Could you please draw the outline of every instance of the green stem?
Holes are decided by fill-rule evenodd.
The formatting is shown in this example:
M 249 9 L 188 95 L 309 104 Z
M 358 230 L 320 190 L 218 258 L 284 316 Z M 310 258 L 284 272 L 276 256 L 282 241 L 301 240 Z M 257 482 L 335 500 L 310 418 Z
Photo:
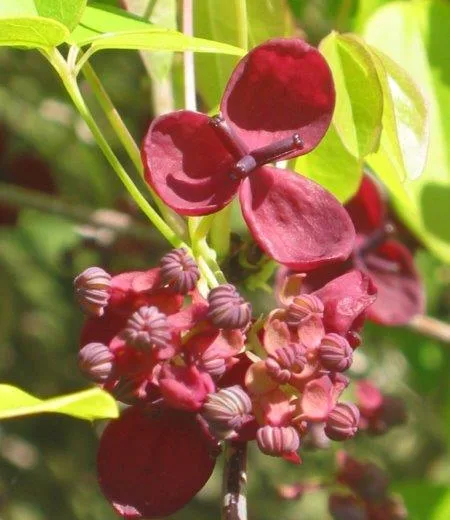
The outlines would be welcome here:
M 214 215 L 214 218 L 210 233 L 211 245 L 215 250 L 220 261 L 226 258 L 230 250 L 231 239 L 230 235 L 231 231 L 231 204 L 230 204 Z
M 126 151 L 136 169 L 141 177 L 144 178 L 144 170 L 139 148 L 134 140 L 120 115 L 115 107 L 97 75 L 89 62 L 85 62 L 82 72 L 96 97 L 108 120 Z M 183 219 L 169 209 L 146 182 L 146 186 L 165 221 L 174 229 L 179 236 L 186 236 L 186 227 Z
M 150 205 L 140 192 L 129 176 L 112 150 L 94 119 L 82 96 L 75 78 L 72 74 L 67 64 L 62 56 L 57 49 L 41 51 L 52 65 L 62 81 L 75 106 L 91 131 L 99 147 L 133 199 L 139 207 L 165 238 L 171 243 L 173 247 L 184 247 L 189 250 L 191 250 L 166 223 Z
M 246 0 L 235 0 L 236 12 L 236 24 L 238 31 L 238 46 L 247 51 L 248 49 L 248 21 Z

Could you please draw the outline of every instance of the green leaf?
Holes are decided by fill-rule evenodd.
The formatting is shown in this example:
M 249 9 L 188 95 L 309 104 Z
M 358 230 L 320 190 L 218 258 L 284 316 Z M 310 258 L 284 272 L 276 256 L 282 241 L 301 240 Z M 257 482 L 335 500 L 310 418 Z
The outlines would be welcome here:
M 402 497 L 409 514 L 408 518 L 411 520 L 447 520 L 450 516 L 450 491 L 447 486 L 432 484 L 428 482 L 421 481 L 419 482 L 408 482 L 395 484 L 392 486 L 394 491 L 399 493 Z
M 31 17 L 39 15 L 34 0 L 2 0 L 0 3 L 0 18 L 9 17 L 7 18 L 26 17 Z
M 38 14 L 41 16 L 53 19 L 61 23 L 72 30 L 78 23 L 86 6 L 87 0 L 34 0 Z
M 160 51 L 184 51 L 188 50 L 198 52 L 225 53 L 239 56 L 243 54 L 242 49 L 217 42 L 186 36 L 182 33 L 153 25 L 138 17 L 131 15 L 125 11 L 97 4 L 87 7 L 79 24 L 70 37 L 70 41 L 80 46 L 91 44 L 89 55 L 99 50 L 112 49 L 147 50 Z
M 377 55 L 385 69 L 394 104 L 394 113 L 389 116 L 396 121 L 399 130 L 401 156 L 392 141 L 389 145 L 381 139 L 380 152 L 370 159 L 369 163 L 386 184 L 391 192 L 396 209 L 403 220 L 437 256 L 446 262 L 450 262 L 450 163 L 450 85 L 448 79 L 450 75 L 450 47 L 447 42 L 450 31 L 450 5 L 445 2 L 428 0 L 416 2 L 394 2 L 378 10 L 369 20 L 365 30 L 366 39 L 378 49 Z M 420 139 L 420 119 L 424 117 L 424 104 L 420 102 L 419 92 L 392 60 L 400 64 L 412 77 L 418 81 L 427 101 L 430 121 L 430 144 L 423 174 L 418 175 L 424 159 L 423 139 L 425 134 Z M 398 180 L 402 155 L 406 176 L 403 187 Z M 414 117 L 409 109 L 414 104 L 417 112 Z M 386 58 L 382 53 L 386 53 L 391 59 Z
M 372 57 L 363 41 L 352 35 L 340 35 L 333 32 L 322 41 L 319 48 L 327 60 L 332 71 L 336 90 L 336 106 L 333 118 L 334 125 L 343 143 L 354 157 L 360 159 L 377 149 L 381 131 L 381 122 L 383 107 L 383 96 L 379 79 Z
M 343 144 L 333 123 L 320 143 L 312 152 L 297 158 L 294 163 L 294 170 L 307 177 L 317 182 L 331 192 L 342 202 L 344 202 L 351 198 L 357 191 L 362 177 L 362 162 L 352 155 Z
M 26 17 L 0 18 L 0 46 L 17 46 L 29 48 L 48 48 L 56 46 L 62 43 L 69 37 L 69 31 L 65 26 L 54 20 L 37 16 L 35 17 Z
M 114 418 L 118 417 L 118 411 L 116 403 L 112 396 L 99 388 L 95 388 L 53 398 L 44 400 L 39 399 L 16 387 L 8 385 L 0 385 L 0 419 L 10 418 L 41 413 L 60 413 L 82 419 L 91 420 L 105 418 Z

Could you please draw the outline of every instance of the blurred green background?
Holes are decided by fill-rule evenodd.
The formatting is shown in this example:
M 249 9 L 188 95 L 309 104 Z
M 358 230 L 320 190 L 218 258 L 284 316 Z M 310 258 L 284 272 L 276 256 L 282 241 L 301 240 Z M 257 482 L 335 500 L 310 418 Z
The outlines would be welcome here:
M 16 385 L 42 398 L 87 388 L 87 384 L 75 368 L 82 317 L 72 299 L 72 280 L 76 274 L 89 265 L 101 265 L 110 272 L 150 268 L 169 247 L 147 224 L 122 189 L 79 116 L 72 107 L 52 70 L 37 53 L 1 48 L 0 55 L 0 382 Z M 405 328 L 389 329 L 368 324 L 352 373 L 356 377 L 371 377 L 384 391 L 403 397 L 408 406 L 408 423 L 379 438 L 360 436 L 344 445 L 351 453 L 376 462 L 389 472 L 394 490 L 401 493 L 410 511 L 410 518 L 442 520 L 450 518 L 450 384 L 450 344 L 439 343 Z M 0 520 L 105 520 L 116 517 L 98 490 L 95 471 L 96 446 L 103 424 L 91 424 L 63 416 L 47 415 L 0 422 Z M 249 519 L 314 520 L 327 518 L 325 492 L 305 496 L 301 501 L 287 502 L 277 498 L 275 485 L 329 476 L 333 472 L 335 447 L 325 452 L 303 452 L 304 464 L 298 468 L 250 449 L 249 466 Z M 155 96 L 151 81 L 137 52 L 110 52 L 93 57 L 94 66 L 135 138 L 141 139 L 154 112 Z M 333 27 L 350 28 L 357 10 L 356 2 L 343 14 L 341 2 L 301 2 L 292 0 L 290 14 L 316 42 Z M 427 287 L 427 313 L 443 321 L 450 322 L 450 269 L 424 250 L 418 250 L 417 261 Z M 194 501 L 172 518 L 180 520 L 218 518 L 221 470 L 218 465 L 212 479 Z M 252 298 L 261 310 L 274 306 L 271 296 L 259 291 Z M 107 133 L 119 156 L 128 164 L 113 134 Z M 181 56 L 174 57 L 175 95 Z M 96 112 L 99 123 L 107 130 L 103 116 Z M 88 88 L 82 84 L 87 100 L 93 100 Z

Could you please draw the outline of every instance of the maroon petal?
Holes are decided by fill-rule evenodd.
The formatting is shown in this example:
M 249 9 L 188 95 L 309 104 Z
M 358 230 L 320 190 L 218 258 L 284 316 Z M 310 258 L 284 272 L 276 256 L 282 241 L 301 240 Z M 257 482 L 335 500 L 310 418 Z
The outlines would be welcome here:
M 366 256 L 365 265 L 378 290 L 378 296 L 376 301 L 368 310 L 368 318 L 378 323 L 391 326 L 396 325 L 403 325 L 407 323 L 416 315 L 424 312 L 424 290 L 418 273 L 415 267 L 412 255 L 406 247 L 394 240 L 388 240 L 373 253 Z
M 221 104 L 222 113 L 232 129 L 246 144 L 252 150 L 265 146 L 298 133 L 303 141 L 304 147 L 284 157 L 294 157 L 308 152 L 318 144 L 327 130 L 333 114 L 335 99 L 334 87 L 331 72 L 325 60 L 318 51 L 300 39 L 273 39 L 253 49 L 236 67 L 227 85 Z
M 350 215 L 358 233 L 368 234 L 379 228 L 384 224 L 386 216 L 386 205 L 381 192 L 380 188 L 374 180 L 367 175 L 364 175 L 358 192 L 345 206 Z
M 210 455 L 210 444 L 205 434 L 192 415 L 164 410 L 160 414 L 151 415 L 136 407 L 132 407 L 124 412 L 120 418 L 109 423 L 101 438 L 97 460 L 99 481 L 101 489 L 119 515 L 127 519 L 134 519 L 164 517 L 173 513 L 189 502 L 208 480 L 213 470 L 215 461 Z
M 354 270 L 343 275 L 330 282 L 313 294 L 322 300 L 325 308 L 323 321 L 327 333 L 334 332 L 344 336 L 351 330 L 357 330 L 361 325 L 367 309 L 372 305 L 376 298 L 377 291 L 370 277 L 362 272 Z
M 355 237 L 353 225 L 347 213 L 334 196 L 312 181 L 292 172 L 271 167 L 264 167 L 256 170 L 243 182 L 239 191 L 243 216 L 254 238 L 258 244 L 267 254 L 280 263 L 297 270 L 311 270 L 327 263 L 346 259 L 352 250 Z
M 145 170 L 145 178 L 165 203 L 179 213 L 185 215 L 204 215 L 217 211 L 226 205 L 235 195 L 239 183 L 231 179 L 229 175 L 234 159 L 224 146 L 215 130 L 211 126 L 206 115 L 189 111 L 178 111 L 160 117 L 154 120 L 145 137 L 142 148 L 142 154 Z

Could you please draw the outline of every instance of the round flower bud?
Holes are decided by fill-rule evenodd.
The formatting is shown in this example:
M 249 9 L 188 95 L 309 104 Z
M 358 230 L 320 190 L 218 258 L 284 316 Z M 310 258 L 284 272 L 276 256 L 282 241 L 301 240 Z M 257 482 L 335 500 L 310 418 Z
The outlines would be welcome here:
M 223 284 L 211 290 L 208 296 L 209 309 L 208 317 L 215 327 L 226 329 L 236 329 L 243 328 L 250 323 L 252 309 L 250 303 L 245 301 L 239 294 L 236 289 L 232 284 Z
M 266 368 L 269 374 L 273 379 L 282 384 L 287 383 L 293 373 L 300 373 L 303 369 L 306 363 L 306 351 L 305 347 L 299 344 L 291 343 L 289 346 L 277 349 L 273 355 L 268 357 L 265 362 Z
M 110 376 L 114 367 L 114 356 L 106 345 L 99 343 L 89 343 L 80 350 L 78 356 L 78 366 L 83 375 L 94 382 L 101 383 L 105 382 Z
M 258 429 L 256 436 L 257 443 L 260 450 L 264 453 L 271 456 L 279 456 L 297 451 L 300 445 L 300 439 L 297 430 L 291 426 L 287 426 L 283 427 L 267 425 Z
M 358 425 L 360 417 L 359 409 L 353 403 L 338 403 L 328 415 L 328 416 L 325 428 L 325 434 L 331 439 L 337 441 L 343 441 L 352 438 L 358 430 Z
M 346 370 L 351 366 L 353 359 L 353 350 L 348 342 L 344 337 L 334 333 L 330 333 L 324 337 L 318 350 L 320 362 L 325 369 L 337 372 L 342 372 Z
M 180 294 L 185 294 L 194 289 L 200 277 L 200 273 L 196 263 L 192 257 L 188 254 L 187 250 L 183 248 L 179 248 L 170 252 L 163 257 L 160 262 L 160 273 L 163 283 L 168 285 L 176 292 Z
M 317 296 L 306 294 L 294 298 L 293 302 L 288 306 L 286 321 L 289 326 L 296 327 L 308 320 L 309 318 L 314 317 L 321 319 L 323 318 L 324 306 L 322 301 Z
M 104 314 L 104 309 L 109 302 L 111 286 L 111 276 L 101 268 L 97 267 L 90 267 L 77 276 L 74 280 L 75 297 L 83 311 L 87 314 L 100 317 Z
M 171 335 L 166 315 L 160 312 L 156 306 L 143 306 L 136 311 L 129 319 L 126 326 L 121 335 L 125 341 L 136 348 L 146 350 L 152 347 L 159 348 L 164 348 L 170 343 Z
M 252 409 L 252 403 L 247 393 L 238 384 L 230 387 L 219 390 L 217 393 L 209 394 L 207 400 L 203 406 L 202 415 L 218 438 L 227 438 L 233 435 L 250 417 Z

